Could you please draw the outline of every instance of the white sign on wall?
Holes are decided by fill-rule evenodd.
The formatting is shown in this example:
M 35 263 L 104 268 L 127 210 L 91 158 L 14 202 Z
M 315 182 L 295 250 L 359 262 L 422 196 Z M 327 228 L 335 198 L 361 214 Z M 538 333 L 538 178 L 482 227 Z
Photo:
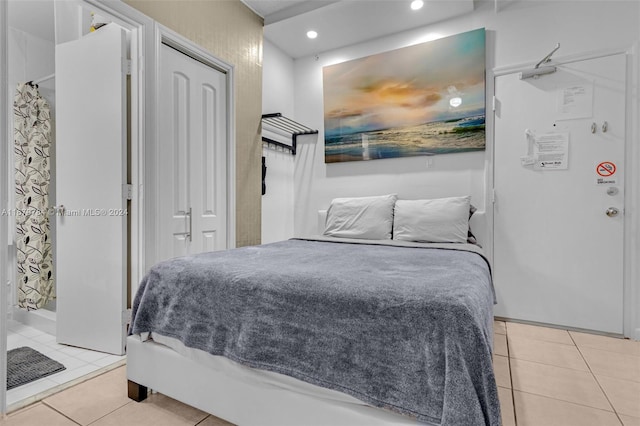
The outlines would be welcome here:
M 533 156 L 535 160 L 534 166 L 534 170 L 566 170 L 568 166 L 569 136 L 568 132 L 559 133 L 555 132 L 538 135 L 533 136 Z
M 615 185 L 618 183 L 616 174 L 617 168 L 616 164 L 611 161 L 602 161 L 597 164 L 595 169 L 597 177 L 596 178 L 596 185 Z
M 557 99 L 557 119 L 562 120 L 593 117 L 593 83 L 581 82 L 562 87 L 558 90 Z

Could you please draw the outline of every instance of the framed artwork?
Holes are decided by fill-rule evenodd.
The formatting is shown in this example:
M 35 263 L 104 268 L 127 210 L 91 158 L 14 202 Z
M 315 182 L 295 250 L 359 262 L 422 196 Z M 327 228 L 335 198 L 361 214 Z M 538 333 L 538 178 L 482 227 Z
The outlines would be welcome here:
M 325 158 L 327 163 L 475 151 L 485 149 L 485 32 L 484 28 L 420 44 L 324 67 L 323 74 Z

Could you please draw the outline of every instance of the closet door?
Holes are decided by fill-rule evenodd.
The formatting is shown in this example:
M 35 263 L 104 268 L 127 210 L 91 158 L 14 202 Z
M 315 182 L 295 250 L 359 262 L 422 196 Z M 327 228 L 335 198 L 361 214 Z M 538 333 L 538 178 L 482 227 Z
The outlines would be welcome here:
M 61 343 L 116 354 L 123 354 L 126 334 L 126 267 L 127 245 L 126 198 L 123 186 L 126 182 L 126 76 L 125 72 L 126 52 L 125 30 L 115 24 L 110 24 L 77 40 L 56 45 L 56 101 L 57 105 L 56 130 L 56 184 L 58 211 L 56 248 L 57 288 L 57 341 Z
M 494 313 L 501 317 L 621 334 L 623 330 L 623 277 L 625 148 L 626 82 L 626 55 L 621 54 L 560 65 L 557 72 L 534 79 L 520 80 L 516 73 L 497 77 L 495 87 L 497 102 L 495 122 L 494 171 L 495 204 L 494 209 L 494 280 L 498 302 Z M 538 155 L 539 162 L 531 165 L 521 161 L 530 149 Z M 568 150 L 558 149 L 563 138 L 568 141 Z M 534 137 L 528 141 L 525 130 Z
M 227 136 L 226 117 L 226 75 L 162 43 L 160 53 L 159 133 L 160 187 L 159 212 L 160 237 L 159 260 L 190 254 L 227 248 L 226 140 Z

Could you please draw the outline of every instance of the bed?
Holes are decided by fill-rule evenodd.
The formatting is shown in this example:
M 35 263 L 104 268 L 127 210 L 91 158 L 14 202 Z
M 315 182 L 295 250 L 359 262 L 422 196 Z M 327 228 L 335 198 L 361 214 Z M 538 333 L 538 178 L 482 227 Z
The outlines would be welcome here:
M 323 221 L 325 235 L 172 259 L 155 265 L 143 280 L 134 301 L 132 321 L 127 342 L 127 371 L 130 398 L 144 400 L 148 387 L 238 425 L 500 425 L 500 412 L 492 363 L 493 305 L 495 301 L 489 266 L 478 245 L 467 243 L 469 203 L 455 207 L 460 213 L 465 207 L 464 242 L 424 242 L 415 236 L 427 229 L 429 240 L 448 226 L 440 220 L 435 227 L 401 221 L 406 212 L 413 219 L 416 206 L 424 213 L 424 205 L 402 206 L 394 195 L 373 200 L 350 199 L 343 206 L 335 199 Z

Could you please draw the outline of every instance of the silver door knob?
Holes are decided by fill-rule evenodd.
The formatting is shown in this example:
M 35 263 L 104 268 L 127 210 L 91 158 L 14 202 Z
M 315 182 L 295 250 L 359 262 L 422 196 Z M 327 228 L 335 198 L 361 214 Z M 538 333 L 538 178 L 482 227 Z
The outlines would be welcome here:
M 606 215 L 609 217 L 614 217 L 618 215 L 619 211 L 618 209 L 614 207 L 611 207 L 606 210 Z

